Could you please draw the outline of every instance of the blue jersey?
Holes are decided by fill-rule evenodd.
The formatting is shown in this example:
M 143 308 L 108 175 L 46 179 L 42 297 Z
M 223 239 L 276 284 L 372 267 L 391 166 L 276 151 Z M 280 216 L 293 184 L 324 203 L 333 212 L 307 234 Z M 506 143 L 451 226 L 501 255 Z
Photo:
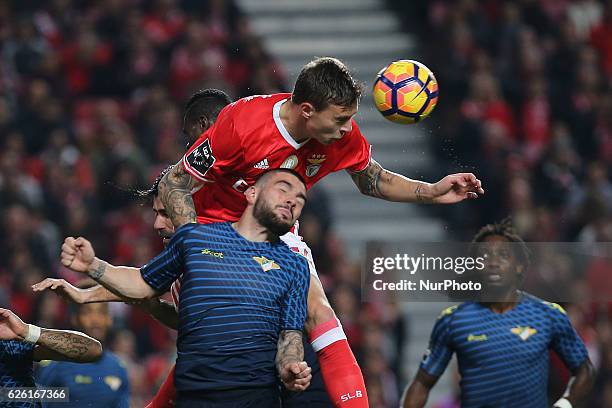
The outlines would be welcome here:
M 229 223 L 190 224 L 180 227 L 162 253 L 141 269 L 143 279 L 158 292 L 165 292 L 182 273 L 179 310 L 179 323 L 177 345 L 178 354 L 175 375 L 177 392 L 196 392 L 237 388 L 274 386 L 277 382 L 275 359 L 280 330 L 302 330 L 307 314 L 306 302 L 309 283 L 309 267 L 306 259 L 296 254 L 283 242 L 251 242 L 239 235 Z
M 0 340 L 0 387 L 35 387 L 33 375 L 33 351 L 35 346 L 33 344 L 14 340 Z M 14 402 L 10 403 L 6 402 L 0 402 L 0 407 L 25 408 L 37 407 L 41 405 L 31 402 Z
M 51 403 L 45 403 L 45 407 L 56 407 L 60 408 L 77 407 L 95 407 L 106 408 L 110 407 L 125 408 L 129 407 L 129 382 L 126 368 L 119 358 L 112 353 L 105 351 L 100 360 L 92 363 L 78 363 L 59 361 L 42 361 L 36 376 L 37 382 L 40 386 L 53 387 L 69 387 L 69 402 Z
M 469 302 L 444 310 L 434 326 L 428 350 L 420 367 L 431 375 L 437 377 L 444 371 L 453 353 L 456 353 L 461 377 L 461 407 L 466 408 L 547 407 L 547 387 L 550 348 L 559 355 L 570 370 L 577 369 L 588 357 L 585 346 L 573 328 L 565 312 L 560 306 L 523 293 L 520 302 L 511 310 L 502 314 L 496 313 L 479 303 Z

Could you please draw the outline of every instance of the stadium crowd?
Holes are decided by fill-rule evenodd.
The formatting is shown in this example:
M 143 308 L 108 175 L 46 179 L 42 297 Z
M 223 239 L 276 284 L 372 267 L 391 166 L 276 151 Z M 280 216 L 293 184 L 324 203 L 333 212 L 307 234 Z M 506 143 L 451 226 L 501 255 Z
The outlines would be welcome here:
M 78 277 L 60 266 L 57 254 L 64 236 L 87 236 L 102 257 L 115 264 L 140 265 L 162 250 L 161 241 L 152 229 L 153 213 L 149 204 L 135 199 L 128 189 L 146 187 L 165 166 L 180 159 L 185 147 L 180 135 L 183 105 L 193 91 L 208 87 L 223 89 L 235 97 L 286 90 L 284 73 L 231 0 L 80 1 L 69 0 L 0 2 L 0 221 L 4 231 L 0 240 L 0 305 L 9 307 L 25 320 L 46 327 L 70 328 L 67 304 L 50 292 L 33 296 L 31 285 L 50 275 L 76 283 Z M 487 198 L 440 211 L 458 238 L 467 239 L 480 225 L 511 214 L 524 237 L 532 241 L 610 241 L 612 237 L 612 186 L 608 177 L 612 161 L 612 48 L 612 4 L 595 1 L 437 1 L 408 3 L 428 16 L 428 20 L 410 22 L 423 42 L 449 45 L 423 48 L 423 60 L 437 74 L 443 97 L 430 123 L 440 160 L 450 168 L 476 170 L 487 188 Z M 333 218 L 325 191 L 315 187 L 301 221 L 300 232 L 313 251 L 318 270 L 365 375 L 371 407 L 395 407 L 407 379 L 400 376 L 408 323 L 396 304 L 360 304 L 360 267 L 347 257 L 342 242 L 333 235 Z M 165 377 L 175 357 L 175 335 L 140 310 L 123 304 L 112 304 L 115 325 L 105 344 L 127 363 L 133 407 L 142 407 Z M 596 307 L 584 301 L 594 287 L 612 293 L 606 274 L 608 265 L 596 265 L 585 275 L 566 274 L 583 288 L 583 299 L 568 308 L 600 371 L 591 406 L 612 406 L 612 315 L 609 307 Z
M 443 93 L 436 112 L 425 124 L 431 131 L 432 147 L 440 173 L 468 169 L 478 174 L 487 190 L 486 199 L 444 208 L 439 212 L 456 239 L 469 240 L 482 225 L 509 216 L 524 240 L 534 242 L 576 242 L 571 248 L 591 248 L 598 243 L 612 241 L 612 185 L 610 178 L 612 163 L 612 2 L 595 0 L 453 1 L 438 0 L 411 4 L 412 13 L 402 12 L 419 35 L 423 60 L 435 73 Z M 612 302 L 592 303 L 589 299 L 610 300 L 612 293 L 609 276 L 612 266 L 608 255 L 582 265 L 573 264 L 569 256 L 557 252 L 547 259 L 535 262 L 530 273 L 541 278 L 549 271 L 547 286 L 571 288 L 574 302 L 565 305 L 574 325 L 586 343 L 599 374 L 589 407 L 612 407 Z M 551 376 L 551 393 L 559 396 L 567 378 L 565 374 Z M 563 373 L 559 361 L 553 359 L 554 373 Z

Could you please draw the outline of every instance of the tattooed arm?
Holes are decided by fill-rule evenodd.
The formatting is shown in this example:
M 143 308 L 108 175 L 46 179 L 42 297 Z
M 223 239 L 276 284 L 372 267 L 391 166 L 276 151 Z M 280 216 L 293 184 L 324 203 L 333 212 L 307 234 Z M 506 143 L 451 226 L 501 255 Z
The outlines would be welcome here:
M 55 360 L 65 360 L 77 362 L 90 362 L 98 360 L 102 354 L 102 347 L 100 342 L 82 333 L 73 331 L 41 328 L 24 323 L 19 317 L 10 310 L 0 308 L 0 339 L 5 340 L 28 341 L 35 344 L 33 355 L 34 360 L 50 359 Z M 35 334 L 39 331 L 39 335 Z
M 385 169 L 374 159 L 370 159 L 370 163 L 363 171 L 350 174 L 361 193 L 389 201 L 415 203 L 455 203 L 468 198 L 477 198 L 479 194 L 484 194 L 480 181 L 471 173 L 459 173 L 446 176 L 436 183 L 428 183 L 410 179 L 404 176 Z
M 286 388 L 292 391 L 303 391 L 310 385 L 311 375 L 311 368 L 303 361 L 304 353 L 302 338 L 302 332 L 295 330 L 283 330 L 280 334 L 278 342 L 276 361 L 277 369 L 282 382 Z
M 187 223 L 196 222 L 196 215 L 195 206 L 191 194 L 192 191 L 203 184 L 191 176 L 185 169 L 181 160 L 167 173 L 164 176 L 161 180 L 158 187 L 159 197 L 175 227 L 178 227 Z
M 34 350 L 34 360 L 62 360 L 85 363 L 98 360 L 102 354 L 102 347 L 100 342 L 82 333 L 68 330 L 55 330 L 42 328 L 40 337 Z

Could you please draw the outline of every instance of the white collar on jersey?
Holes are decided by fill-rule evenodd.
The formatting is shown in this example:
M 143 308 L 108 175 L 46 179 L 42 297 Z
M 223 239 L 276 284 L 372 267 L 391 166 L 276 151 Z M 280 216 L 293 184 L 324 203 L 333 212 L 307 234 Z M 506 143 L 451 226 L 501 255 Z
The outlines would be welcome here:
M 296 150 L 300 148 L 310 140 L 308 139 L 301 143 L 299 143 L 291 136 L 282 122 L 280 115 L 280 111 L 282 104 L 288 101 L 288 98 L 283 100 L 279 101 L 274 105 L 273 110 L 273 117 L 278 130 L 287 142 Z

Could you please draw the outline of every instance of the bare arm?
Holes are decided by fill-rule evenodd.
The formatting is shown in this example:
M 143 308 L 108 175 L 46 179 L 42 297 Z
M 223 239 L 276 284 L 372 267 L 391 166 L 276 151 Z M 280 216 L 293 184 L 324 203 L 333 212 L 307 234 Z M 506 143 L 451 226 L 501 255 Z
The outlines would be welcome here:
M 62 265 L 76 272 L 85 273 L 90 277 L 114 293 L 123 298 L 128 298 L 131 300 L 137 300 L 150 298 L 158 296 L 153 288 L 146 283 L 141 274 L 139 268 L 120 266 L 114 266 L 96 257 L 94 250 L 90 242 L 82 237 L 77 238 L 71 237 L 67 237 L 62 246 L 62 251 L 60 256 Z
M 41 292 L 48 289 L 67 300 L 79 304 L 102 302 L 127 302 L 141 308 L 167 327 L 176 330 L 178 326 L 178 315 L 174 305 L 158 298 L 148 299 L 135 302 L 131 299 L 117 295 L 101 285 L 97 285 L 86 289 L 77 288 L 63 279 L 46 278 L 46 279 L 32 286 L 33 292 Z
M 47 278 L 46 279 L 33 285 L 32 288 L 34 292 L 41 292 L 48 289 L 52 291 L 66 300 L 79 304 L 102 302 L 111 302 L 128 301 L 131 299 L 123 298 L 110 291 L 101 285 L 96 285 L 92 287 L 84 289 L 75 287 L 63 279 Z
M 385 169 L 372 158 L 369 164 L 363 171 L 356 173 L 349 173 L 361 193 L 388 201 L 412 203 L 455 203 L 468 198 L 477 198 L 478 194 L 484 194 L 480 181 L 472 173 L 460 173 L 447 176 L 434 184 L 411 179 Z
M 282 382 L 285 387 L 292 391 L 304 391 L 310 384 L 311 376 L 311 368 L 303 361 L 304 353 L 302 338 L 302 332 L 295 330 L 283 330 L 280 334 L 278 342 L 276 361 L 277 369 Z
M 403 397 L 402 406 L 404 408 L 420 408 L 424 407 L 427 401 L 430 391 L 439 378 L 432 376 L 422 369 L 419 369 L 412 383 L 407 388 Z
M 180 161 L 163 177 L 158 186 L 159 197 L 175 227 L 189 223 L 196 222 L 196 215 L 195 206 L 191 194 L 195 187 L 196 188 L 203 184 L 191 176 L 184 168 L 182 161 Z
M 276 361 L 278 371 L 280 372 L 285 365 L 296 362 L 301 362 L 304 357 L 304 352 L 302 338 L 302 332 L 295 330 L 283 330 L 280 334 L 278 342 Z
M 87 274 L 93 279 L 118 296 L 123 299 L 135 300 L 148 299 L 158 296 L 155 290 L 144 281 L 139 268 L 122 266 L 115 266 L 95 257 L 87 269 Z
M 61 360 L 85 363 L 92 362 L 98 360 L 102 354 L 102 347 L 100 342 L 82 333 L 68 330 L 56 330 L 43 328 L 39 339 L 34 350 L 34 360 Z
M 571 404 L 575 406 L 588 395 L 594 383 L 595 377 L 595 369 L 588 358 L 581 366 L 572 373 L 573 375 L 571 378 L 564 396 Z
M 62 360 L 67 360 L 77 362 L 91 362 L 99 359 L 102 353 L 102 346 L 98 341 L 82 333 L 73 331 L 63 330 L 57 330 L 42 328 L 24 323 L 17 315 L 10 310 L 6 309 L 0 308 L 0 340 L 5 340 L 26 341 L 35 344 L 33 356 L 35 360 L 47 359 Z

